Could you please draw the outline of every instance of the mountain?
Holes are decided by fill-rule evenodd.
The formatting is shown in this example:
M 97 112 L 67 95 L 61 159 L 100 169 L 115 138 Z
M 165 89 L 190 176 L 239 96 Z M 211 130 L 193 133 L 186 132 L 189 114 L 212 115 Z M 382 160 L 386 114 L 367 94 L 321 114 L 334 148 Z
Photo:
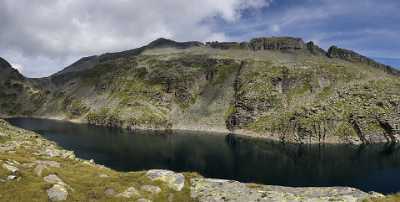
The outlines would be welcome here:
M 230 132 L 247 135 L 267 137 L 292 142 L 329 142 L 366 143 L 389 141 L 396 141 L 400 123 L 400 71 L 354 52 L 334 46 L 325 51 L 312 42 L 305 43 L 301 38 L 287 37 L 264 37 L 253 39 L 247 42 L 177 42 L 163 38 L 158 39 L 143 47 L 126 51 L 83 58 L 48 78 L 36 79 L 23 78 L 19 80 L 9 77 L 0 84 L 1 103 L 0 114 L 4 116 L 30 116 L 71 120 L 112 127 L 122 127 L 132 129 L 179 129 Z

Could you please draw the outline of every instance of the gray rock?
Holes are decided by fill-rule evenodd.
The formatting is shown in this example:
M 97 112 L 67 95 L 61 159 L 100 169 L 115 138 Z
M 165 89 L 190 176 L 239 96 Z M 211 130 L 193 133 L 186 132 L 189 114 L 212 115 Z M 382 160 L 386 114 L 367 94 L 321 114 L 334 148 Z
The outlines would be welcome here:
M 7 178 L 7 180 L 11 181 L 16 179 L 18 177 L 14 175 L 9 175 Z
M 156 170 L 149 170 L 146 174 L 148 178 L 154 181 L 161 181 L 167 184 L 168 187 L 176 191 L 180 191 L 183 189 L 185 181 L 185 179 L 184 175 L 180 173 L 176 173 L 172 171 L 166 170 L 160 170 L 154 169 Z
M 3 168 L 13 173 L 15 173 L 19 171 L 20 170 L 16 167 L 12 165 L 10 165 L 6 163 L 5 162 L 2 166 Z
M 44 176 L 44 181 L 48 183 L 53 184 L 66 185 L 57 175 L 51 174 L 49 175 L 45 177 Z
M 211 201 L 216 202 L 230 201 L 235 202 L 240 202 L 244 201 L 249 202 L 290 201 L 294 202 L 307 201 L 322 201 L 337 201 L 354 202 L 363 200 L 371 197 L 372 195 L 353 188 L 343 187 L 320 187 L 298 188 L 276 186 L 256 185 L 249 185 L 235 181 L 200 178 L 192 179 L 191 194 L 191 198 L 196 198 L 201 202 L 207 202 Z
M 136 201 L 138 202 L 153 202 L 151 200 L 143 198 L 141 198 Z
M 144 185 L 141 187 L 141 191 L 142 190 L 146 192 L 148 192 L 152 194 L 157 194 L 161 192 L 162 191 L 160 187 L 152 185 Z
M 140 194 L 134 187 L 130 187 L 128 188 L 123 192 L 116 195 L 116 197 L 129 198 L 140 196 Z
M 43 172 L 43 170 L 47 169 L 49 168 L 45 165 L 37 165 L 34 170 L 34 173 L 39 177 L 41 177 Z
M 99 177 L 102 178 L 107 178 L 110 177 L 106 174 L 99 174 Z
M 48 197 L 50 201 L 63 201 L 67 200 L 68 194 L 68 193 L 67 189 L 63 186 L 58 184 L 54 184 L 53 187 L 47 190 Z
M 55 161 L 43 161 L 39 160 L 34 162 L 37 163 L 39 165 L 43 165 L 56 168 L 60 168 L 61 166 L 61 164 Z
M 116 194 L 115 190 L 111 188 L 107 188 L 104 192 L 104 193 L 107 197 L 111 197 L 115 195 Z

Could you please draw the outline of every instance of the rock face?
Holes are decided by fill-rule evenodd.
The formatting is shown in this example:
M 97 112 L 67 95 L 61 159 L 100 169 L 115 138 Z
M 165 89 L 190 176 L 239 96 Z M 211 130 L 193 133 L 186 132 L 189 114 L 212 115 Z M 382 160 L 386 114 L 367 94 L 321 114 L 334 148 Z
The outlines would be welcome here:
M 260 50 L 297 50 L 302 49 L 306 46 L 301 38 L 285 37 L 271 37 L 269 38 L 258 38 L 252 39 L 249 43 L 249 47 L 253 50 L 255 51 Z
M 291 201 L 295 202 L 312 201 L 319 202 L 328 201 L 336 201 L 355 202 L 370 198 L 372 196 L 357 189 L 344 187 L 314 188 L 297 188 L 274 186 L 253 185 L 245 184 L 234 181 L 212 179 L 200 178 L 192 179 L 191 194 L 192 198 L 196 198 L 201 202 L 207 202 L 211 201 L 216 202 L 222 202 L 227 201 L 236 202 L 240 202 L 244 201 L 251 202 Z
M 400 71 L 393 68 L 387 65 L 382 64 L 375 61 L 365 56 L 359 54 L 353 51 L 336 47 L 337 46 L 331 46 L 328 51 L 327 56 L 333 58 L 338 58 L 346 60 L 352 62 L 357 62 L 372 66 L 383 70 L 391 74 L 398 75 L 400 75 Z
M 243 43 L 233 42 L 220 42 L 214 41 L 216 42 L 207 42 L 206 44 L 207 46 L 212 48 L 225 50 L 232 49 L 244 49 L 248 48 L 248 43 L 244 42 Z
M 314 44 L 315 43 L 311 41 L 307 43 L 306 46 L 307 48 L 310 52 L 311 53 L 318 56 L 323 56 L 327 55 L 327 52 L 318 46 Z

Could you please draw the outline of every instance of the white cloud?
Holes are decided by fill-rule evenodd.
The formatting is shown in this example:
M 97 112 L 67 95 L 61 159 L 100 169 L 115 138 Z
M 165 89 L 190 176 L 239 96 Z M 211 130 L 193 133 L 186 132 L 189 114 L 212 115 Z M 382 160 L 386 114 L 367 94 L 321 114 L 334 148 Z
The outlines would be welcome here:
M 0 54 L 8 54 L 13 62 L 24 65 L 23 73 L 29 76 L 43 76 L 53 72 L 46 67 L 52 64 L 65 64 L 73 58 L 106 52 L 130 49 L 147 43 L 159 37 L 165 37 L 183 41 L 192 40 L 226 39 L 225 33 L 215 30 L 212 22 L 219 18 L 228 22 L 233 22 L 240 19 L 241 11 L 247 9 L 257 9 L 269 5 L 270 0 L 148 0 L 68 0 L 1 0 L 0 7 Z M 30 64 L 38 61 L 47 62 L 34 67 Z M 22 58 L 27 63 L 13 61 Z M 59 70 L 60 66 L 51 68 Z M 9 53 L 18 53 L 17 56 Z
M 22 72 L 24 68 L 23 67 L 21 64 L 17 64 L 11 63 L 11 65 L 12 67 L 20 72 Z

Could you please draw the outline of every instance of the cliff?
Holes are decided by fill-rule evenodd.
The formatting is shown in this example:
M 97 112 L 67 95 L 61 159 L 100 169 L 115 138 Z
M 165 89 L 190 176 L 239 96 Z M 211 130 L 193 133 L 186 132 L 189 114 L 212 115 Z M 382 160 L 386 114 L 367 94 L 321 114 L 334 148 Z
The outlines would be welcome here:
M 396 75 L 400 76 L 400 71 L 387 65 L 382 64 L 377 62 L 374 60 L 350 50 L 339 48 L 335 46 L 331 46 L 328 51 L 327 56 L 333 58 L 338 58 L 352 62 L 361 63 L 371 66 L 381 69 L 386 72 Z

